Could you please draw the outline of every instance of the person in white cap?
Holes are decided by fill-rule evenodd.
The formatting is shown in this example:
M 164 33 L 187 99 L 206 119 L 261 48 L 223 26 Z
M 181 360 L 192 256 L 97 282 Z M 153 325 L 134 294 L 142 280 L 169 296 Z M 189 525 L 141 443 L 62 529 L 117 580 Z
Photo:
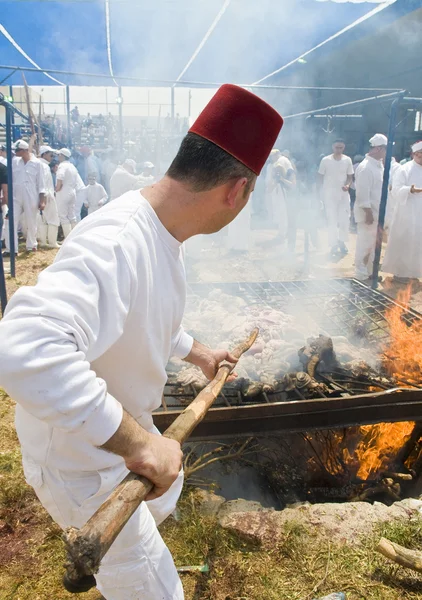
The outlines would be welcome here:
M 135 175 L 136 169 L 136 162 L 132 159 L 126 159 L 123 163 L 117 167 L 110 180 L 110 190 L 111 200 L 118 198 L 129 191 L 138 190 L 144 187 L 143 181 L 139 176 Z
M 85 195 L 84 204 L 88 211 L 88 215 L 94 212 L 103 206 L 107 202 L 108 196 L 104 188 L 101 184 L 97 182 L 96 178 L 97 178 L 96 172 L 88 173 L 88 185 L 84 189 Z
M 372 277 L 378 221 L 384 171 L 384 162 L 388 140 L 384 134 L 377 134 L 369 140 L 371 147 L 365 158 L 356 169 L 355 177 L 356 185 L 356 199 L 354 209 L 355 218 L 357 225 L 357 234 L 355 260 L 355 268 L 356 278 L 367 283 Z
M 44 210 L 40 211 L 37 217 L 37 232 L 41 247 L 58 248 L 59 246 L 57 242 L 58 228 L 60 224 L 55 196 L 55 190 L 50 165 L 54 155 L 54 150 L 48 146 L 41 146 L 39 150 L 40 161 L 43 167 L 46 191 L 46 205 Z
M 44 210 L 46 203 L 46 187 L 43 167 L 41 163 L 29 150 L 29 144 L 23 140 L 18 140 L 14 145 L 15 157 L 13 161 L 13 197 L 14 221 L 15 253 L 17 253 L 18 245 L 18 234 L 17 236 L 19 222 L 24 218 L 26 227 L 26 251 L 35 251 L 37 248 L 37 214 L 39 210 Z M 10 255 L 10 250 L 8 236 L 6 236 L 6 250 L 4 254 L 6 256 Z
M 70 162 L 71 154 L 70 150 L 66 148 L 62 148 L 59 152 L 58 156 L 59 162 L 59 166 L 56 177 L 56 198 L 59 218 L 63 231 L 64 238 L 68 236 L 71 230 L 77 224 L 76 205 L 76 193 L 80 186 L 80 177 L 75 166 Z
M 333 153 L 329 156 L 325 156 L 321 161 L 319 168 L 319 181 L 323 191 L 323 198 L 328 225 L 328 242 L 331 249 L 331 254 L 336 255 L 338 251 L 342 254 L 347 254 L 348 250 L 346 246 L 349 234 L 350 212 L 350 196 L 349 192 L 353 179 L 354 172 L 352 159 L 344 154 L 345 147 L 345 142 L 341 139 L 336 139 L 332 146 Z
M 422 140 L 412 145 L 412 161 L 400 167 L 395 173 L 392 185 L 392 194 L 395 200 L 395 211 L 392 221 L 390 233 L 382 268 L 385 272 L 393 274 L 396 281 L 405 283 L 411 279 L 417 279 L 422 278 Z

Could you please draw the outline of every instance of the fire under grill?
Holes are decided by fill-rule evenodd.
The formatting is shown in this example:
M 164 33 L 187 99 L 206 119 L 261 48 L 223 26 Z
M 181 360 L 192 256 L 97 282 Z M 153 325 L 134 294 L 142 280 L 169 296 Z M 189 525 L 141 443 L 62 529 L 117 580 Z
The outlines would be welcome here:
M 302 372 L 274 390 L 264 390 L 252 395 L 234 387 L 226 386 L 205 420 L 198 427 L 194 435 L 199 438 L 261 433 L 265 431 L 307 431 L 315 429 L 345 427 L 382 422 L 417 421 L 422 419 L 422 387 L 398 377 L 393 381 L 372 369 L 349 369 L 336 362 L 328 368 L 310 372 L 305 360 Z M 373 290 L 354 279 L 250 283 L 197 283 L 189 285 L 187 305 L 197 298 L 207 299 L 217 288 L 229 296 L 240 298 L 250 307 L 275 309 L 300 319 L 303 314 L 327 337 L 343 336 L 358 348 L 370 348 L 377 354 L 389 342 L 390 327 L 385 314 L 399 304 L 382 293 Z M 170 372 L 163 396 L 163 406 L 155 414 L 155 423 L 163 431 L 197 394 L 199 390 L 194 385 L 178 386 L 174 374 Z M 400 318 L 408 327 L 422 318 L 418 312 L 404 307 Z M 310 386 L 308 371 L 315 375 Z

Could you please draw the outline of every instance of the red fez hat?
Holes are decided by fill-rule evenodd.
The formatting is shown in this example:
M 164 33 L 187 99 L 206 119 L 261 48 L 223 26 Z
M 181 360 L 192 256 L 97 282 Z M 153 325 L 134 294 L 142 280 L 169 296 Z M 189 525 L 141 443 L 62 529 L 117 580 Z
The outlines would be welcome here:
M 257 175 L 259 175 L 266 161 L 283 125 L 283 119 L 271 106 L 257 96 L 242 88 L 231 84 L 224 84 L 217 92 L 201 113 L 189 131 L 200 136 L 217 145 L 246 166 Z

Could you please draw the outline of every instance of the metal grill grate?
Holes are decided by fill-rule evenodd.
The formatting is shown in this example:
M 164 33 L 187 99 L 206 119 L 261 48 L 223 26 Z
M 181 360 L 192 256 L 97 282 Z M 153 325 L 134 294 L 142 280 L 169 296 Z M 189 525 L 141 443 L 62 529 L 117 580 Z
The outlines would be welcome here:
M 354 279 L 331 279 L 333 280 L 245 283 L 190 284 L 188 289 L 189 295 L 207 297 L 212 290 L 219 289 L 226 293 L 239 296 L 250 305 L 270 306 L 290 314 L 305 314 L 310 317 L 330 336 L 349 335 L 352 324 L 361 319 L 366 327 L 366 332 L 371 341 L 384 341 L 389 339 L 389 331 L 385 313 L 398 303 L 382 293 L 375 291 Z M 422 319 L 422 315 L 411 309 L 407 309 L 403 314 L 403 320 L 410 326 L 414 320 Z
M 382 346 L 389 339 L 389 328 L 385 315 L 388 310 L 399 304 L 387 296 L 366 286 L 355 279 L 334 279 L 305 281 L 238 283 L 194 283 L 189 285 L 187 302 L 196 297 L 207 298 L 212 291 L 218 289 L 227 294 L 240 297 L 250 306 L 265 306 L 277 309 L 293 315 L 306 315 L 316 323 L 321 331 L 330 336 L 345 336 L 351 338 L 357 327 L 364 331 L 365 339 L 376 348 Z M 246 398 L 239 392 L 227 387 L 215 403 L 214 407 L 244 406 L 306 399 L 297 388 L 290 393 L 266 394 L 251 398 Z M 192 386 L 190 392 L 173 384 L 170 375 L 168 384 L 164 389 L 163 406 L 164 410 L 177 410 L 194 398 L 198 393 Z M 338 372 L 338 380 L 326 379 L 331 391 L 328 397 L 321 392 L 316 392 L 316 398 L 334 398 L 368 393 L 373 385 L 369 379 L 366 383 L 362 379 L 354 392 L 349 391 L 341 385 L 345 374 Z M 405 309 L 401 317 L 408 326 L 422 317 L 419 313 L 411 309 Z

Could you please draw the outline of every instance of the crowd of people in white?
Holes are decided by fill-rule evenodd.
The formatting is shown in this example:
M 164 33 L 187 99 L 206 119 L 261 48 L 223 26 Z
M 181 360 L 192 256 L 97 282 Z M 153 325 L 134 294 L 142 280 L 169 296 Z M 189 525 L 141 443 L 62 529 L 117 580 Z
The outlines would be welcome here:
M 154 165 L 150 162 L 145 163 L 141 174 L 136 174 L 137 163 L 131 159 L 127 159 L 119 166 L 107 157 L 101 164 L 90 151 L 85 158 L 85 182 L 73 161 L 70 149 L 64 148 L 57 151 L 46 145 L 39 147 L 38 158 L 30 147 L 30 143 L 19 139 L 13 146 L 14 155 L 12 164 L 15 252 L 18 253 L 18 230 L 22 231 L 25 238 L 27 251 L 36 251 L 38 246 L 50 248 L 59 248 L 57 240 L 60 225 L 65 239 L 80 220 L 83 213 L 83 206 L 88 215 L 102 207 L 105 203 L 122 195 L 128 191 L 140 189 L 154 182 Z M 2 217 L 5 217 L 2 229 L 2 238 L 5 242 L 4 256 L 10 256 L 10 244 L 9 229 L 7 221 L 8 203 L 3 201 Z M 0 163 L 7 166 L 6 149 L 3 145 L 0 149 Z
M 314 245 L 318 245 L 317 232 L 319 205 L 323 204 L 331 256 L 346 255 L 351 223 L 356 227 L 355 276 L 362 281 L 370 281 L 372 274 L 386 153 L 387 139 L 384 134 L 375 134 L 369 141 L 370 147 L 366 157 L 355 157 L 354 163 L 345 153 L 345 142 L 337 139 L 332 146 L 333 153 L 321 159 L 316 176 L 300 161 L 294 161 L 287 152 L 272 149 L 264 176 L 266 217 L 277 229 L 277 240 L 286 241 L 290 250 L 295 249 L 298 211 L 302 210 L 301 223 Z M 141 173 L 136 173 L 137 165 L 133 159 L 127 158 L 120 165 L 111 154 L 100 162 L 91 150 L 85 153 L 83 165 L 76 163 L 70 150 L 66 148 L 56 151 L 48 146 L 40 146 L 38 159 L 26 141 L 19 140 L 14 144 L 13 173 L 13 191 L 15 234 L 15 252 L 18 248 L 18 229 L 22 231 L 26 240 L 26 251 L 35 251 L 38 245 L 53 248 L 58 247 L 57 238 L 60 225 L 65 238 L 81 218 L 83 212 L 90 214 L 130 190 L 141 189 L 155 182 L 154 165 L 150 162 L 144 163 Z M 382 269 L 400 281 L 422 278 L 422 141 L 412 145 L 411 161 L 401 165 L 394 158 L 391 163 L 389 190 L 385 222 L 387 245 Z M 245 235 L 245 229 L 250 230 L 251 207 L 247 206 L 227 230 L 228 249 L 247 253 L 250 247 L 250 236 Z M 6 248 L 4 255 L 10 255 L 9 231 L 5 219 L 2 234 Z M 6 164 L 6 148 L 0 146 L 0 163 Z M 3 198 L 2 215 L 7 215 L 7 204 Z
M 345 144 L 343 140 L 336 140 L 332 146 L 333 153 L 321 158 L 316 179 L 303 171 L 300 164 L 290 159 L 286 151 L 283 156 L 277 149 L 271 153 L 266 173 L 266 193 L 267 213 L 277 224 L 280 238 L 295 241 L 296 218 L 295 211 L 300 204 L 303 208 L 303 198 L 308 199 L 308 229 L 315 234 L 317 228 L 315 220 L 320 199 L 324 208 L 331 256 L 344 255 L 348 253 L 347 245 L 351 224 L 356 224 L 355 277 L 362 281 L 370 281 L 372 277 L 386 154 L 388 140 L 386 136 L 378 133 L 369 140 L 370 147 L 365 157 L 355 157 L 355 161 L 344 154 Z M 393 158 L 390 167 L 389 189 L 386 209 L 385 226 L 387 245 L 382 268 L 384 272 L 393 274 L 395 279 L 402 282 L 422 278 L 422 140 L 411 146 L 411 161 L 400 164 Z

